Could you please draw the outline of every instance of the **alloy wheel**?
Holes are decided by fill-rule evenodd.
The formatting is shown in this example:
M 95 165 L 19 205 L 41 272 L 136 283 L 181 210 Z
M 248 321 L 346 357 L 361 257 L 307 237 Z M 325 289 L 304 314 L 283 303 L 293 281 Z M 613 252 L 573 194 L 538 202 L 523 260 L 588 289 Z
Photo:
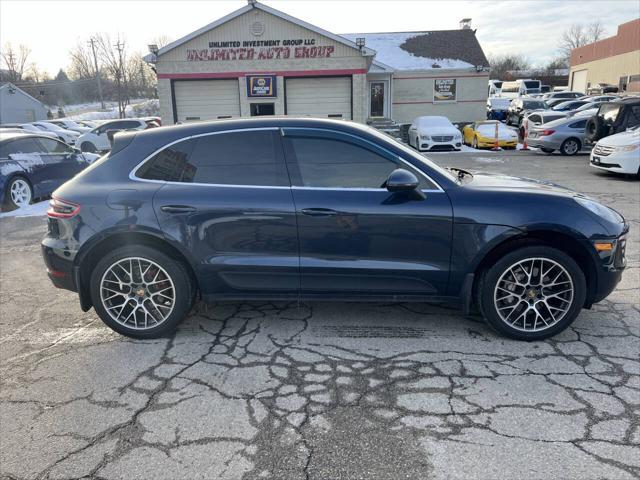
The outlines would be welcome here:
M 27 206 L 31 203 L 31 188 L 26 180 L 18 178 L 11 183 L 10 192 L 11 199 L 14 204 L 18 207 L 22 207 Z
M 579 146 L 578 148 L 578 143 L 574 140 L 567 140 L 564 145 L 563 149 L 566 154 L 569 155 L 573 155 L 573 154 L 577 153 Z
M 500 319 L 512 328 L 522 331 L 531 332 L 546 330 L 559 322 L 567 313 L 571 307 L 574 295 L 574 285 L 571 277 L 565 268 L 557 262 L 548 258 L 527 258 L 512 265 L 503 272 L 496 284 L 494 292 L 494 304 Z
M 173 281 L 166 271 L 158 264 L 148 259 L 137 257 L 128 257 L 119 260 L 111 265 L 103 274 L 100 284 L 100 295 L 103 306 L 113 320 L 128 328 L 139 330 L 144 330 L 156 327 L 162 323 L 172 314 L 176 301 L 176 292 Z

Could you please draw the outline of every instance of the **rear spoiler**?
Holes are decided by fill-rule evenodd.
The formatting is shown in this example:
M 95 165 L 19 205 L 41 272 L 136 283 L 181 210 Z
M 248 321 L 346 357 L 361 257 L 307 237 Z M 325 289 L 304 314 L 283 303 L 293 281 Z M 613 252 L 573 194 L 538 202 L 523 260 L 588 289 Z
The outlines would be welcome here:
M 111 155 L 112 155 L 123 149 L 130 144 L 135 136 L 137 131 L 127 130 L 115 129 L 113 130 L 109 130 L 106 132 L 111 146 Z

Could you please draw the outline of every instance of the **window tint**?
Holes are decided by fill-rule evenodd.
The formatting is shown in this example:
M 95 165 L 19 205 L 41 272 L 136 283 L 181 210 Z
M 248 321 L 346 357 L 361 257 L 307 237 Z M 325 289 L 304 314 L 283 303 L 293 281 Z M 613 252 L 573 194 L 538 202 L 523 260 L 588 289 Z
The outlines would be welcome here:
M 290 137 L 289 141 L 296 158 L 301 178 L 293 183 L 297 186 L 331 188 L 381 188 L 390 173 L 397 168 L 404 168 L 412 171 L 422 182 L 421 188 L 434 188 L 427 184 L 423 176 L 404 164 L 398 164 L 386 158 L 363 147 L 347 142 L 335 139 L 324 138 Z
M 230 185 L 269 186 L 288 186 L 289 182 L 285 167 L 278 152 L 277 138 L 274 131 L 252 131 L 248 132 L 235 132 L 211 135 L 191 139 L 168 147 L 157 154 L 140 168 L 136 174 L 141 178 L 157 180 Z
M 3 149 L 3 154 L 5 151 L 7 156 L 11 154 L 19 154 L 40 153 L 42 152 L 42 148 L 35 139 L 31 138 L 25 138 L 8 142 L 5 149 L 7 150 Z
M 43 147 L 41 151 L 47 153 L 56 153 L 54 154 L 70 153 L 71 151 L 70 147 L 61 142 L 51 139 L 43 138 L 39 138 L 38 141 Z
M 530 117 L 529 115 L 529 120 L 534 123 L 540 123 L 541 121 L 541 117 L 538 115 L 531 115 Z
M 166 148 L 161 151 L 148 161 L 136 172 L 136 176 L 144 179 L 151 180 L 172 181 L 177 182 L 181 181 L 183 172 L 187 164 L 188 158 L 197 140 L 192 139 L 177 143 Z
M 569 125 L 569 128 L 582 129 L 583 129 L 587 126 L 586 125 L 587 120 L 586 119 L 576 122 L 573 123 Z

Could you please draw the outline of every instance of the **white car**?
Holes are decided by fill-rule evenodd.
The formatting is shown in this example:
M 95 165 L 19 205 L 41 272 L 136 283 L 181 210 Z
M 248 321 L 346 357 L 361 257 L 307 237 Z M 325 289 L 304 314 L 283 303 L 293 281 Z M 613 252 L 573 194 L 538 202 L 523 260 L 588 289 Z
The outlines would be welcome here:
M 640 177 L 640 125 L 626 131 L 603 138 L 597 142 L 590 155 L 590 164 L 592 167 L 617 173 L 636 175 Z
M 456 150 L 460 150 L 462 145 L 462 133 L 446 117 L 440 116 L 423 116 L 415 119 L 411 125 L 408 132 L 408 139 L 409 145 L 415 148 L 419 151 Z
M 114 130 L 143 130 L 147 128 L 146 122 L 138 119 L 120 119 L 106 122 L 91 130 L 79 136 L 76 141 L 75 146 L 85 152 L 93 152 L 91 153 L 106 151 L 111 149 L 111 145 L 108 136 L 108 132 Z
M 49 132 L 55 134 L 59 138 L 66 143 L 70 145 L 74 145 L 76 140 L 80 134 L 77 132 L 65 129 L 51 123 L 42 121 L 38 121 L 36 122 L 31 122 L 31 124 L 38 128 L 40 131 Z
M 91 128 L 81 125 L 73 120 L 63 119 L 55 119 L 48 122 L 58 126 L 64 129 L 75 131 L 81 134 L 87 132 L 91 130 Z

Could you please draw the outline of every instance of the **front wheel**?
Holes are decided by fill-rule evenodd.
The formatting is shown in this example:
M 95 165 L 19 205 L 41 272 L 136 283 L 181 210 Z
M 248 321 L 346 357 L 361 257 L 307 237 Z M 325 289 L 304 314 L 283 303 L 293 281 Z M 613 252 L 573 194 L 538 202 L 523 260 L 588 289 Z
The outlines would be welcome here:
M 509 337 L 520 340 L 541 340 L 552 336 L 566 329 L 575 319 L 584 305 L 586 294 L 586 282 L 584 274 L 573 258 L 561 251 L 547 246 L 531 246 L 518 249 L 507 254 L 491 266 L 481 277 L 478 287 L 478 296 L 480 309 L 487 322 L 499 332 Z
M 97 149 L 95 145 L 91 142 L 85 141 L 87 142 L 82 142 L 81 147 L 81 151 L 83 152 L 92 153 L 96 153 Z
M 30 184 L 24 177 L 16 176 L 8 184 L 5 193 L 4 205 L 7 209 L 12 210 L 19 208 L 28 206 L 31 202 L 33 198 L 33 192 Z
M 153 248 L 140 245 L 133 245 L 117 249 L 103 257 L 93 270 L 90 282 L 92 300 L 96 311 L 105 324 L 117 332 L 135 338 L 157 338 L 173 331 L 188 313 L 192 305 L 194 297 L 194 288 L 185 267 L 178 261 Z

